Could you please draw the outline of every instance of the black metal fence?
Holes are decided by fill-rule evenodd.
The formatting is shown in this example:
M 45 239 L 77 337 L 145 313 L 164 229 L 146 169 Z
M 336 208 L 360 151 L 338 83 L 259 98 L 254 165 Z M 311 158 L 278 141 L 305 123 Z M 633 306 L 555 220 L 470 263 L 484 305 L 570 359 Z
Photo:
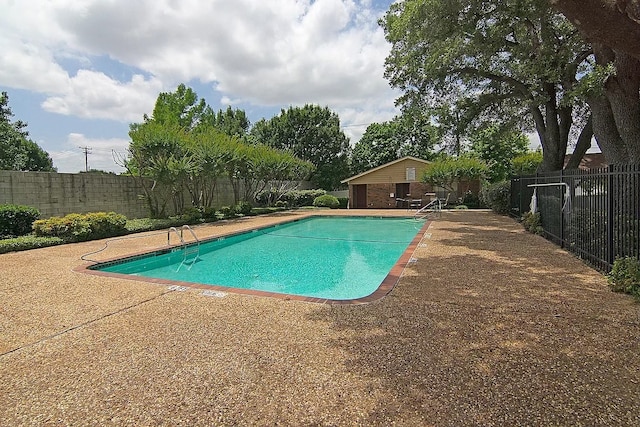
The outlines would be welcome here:
M 535 206 L 540 215 L 545 237 L 582 258 L 601 271 L 610 271 L 616 258 L 626 256 L 640 258 L 640 164 L 629 166 L 613 166 L 603 169 L 581 170 L 566 170 L 530 176 L 517 177 L 511 180 L 511 215 L 518 217 L 531 210 L 533 196 L 535 191 Z

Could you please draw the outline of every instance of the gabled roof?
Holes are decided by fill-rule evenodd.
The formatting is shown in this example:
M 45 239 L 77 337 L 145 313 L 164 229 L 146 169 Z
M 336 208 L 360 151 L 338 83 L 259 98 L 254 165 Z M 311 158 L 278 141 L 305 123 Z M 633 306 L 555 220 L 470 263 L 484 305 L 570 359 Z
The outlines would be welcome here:
M 411 160 L 427 164 L 431 162 L 411 156 L 406 156 L 401 158 L 374 168 L 341 181 L 341 183 L 348 183 L 348 182 L 361 177 L 395 164 L 407 160 Z

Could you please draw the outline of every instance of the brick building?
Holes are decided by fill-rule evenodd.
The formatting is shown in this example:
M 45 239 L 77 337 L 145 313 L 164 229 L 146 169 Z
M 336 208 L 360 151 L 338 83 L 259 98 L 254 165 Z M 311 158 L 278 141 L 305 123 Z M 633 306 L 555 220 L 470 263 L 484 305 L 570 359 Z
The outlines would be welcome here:
M 379 209 L 403 207 L 406 200 L 422 200 L 421 204 L 428 203 L 425 193 L 434 193 L 434 188 L 430 185 L 420 182 L 421 177 L 430 162 L 413 157 L 407 156 L 341 181 L 348 184 L 349 192 L 350 208 L 370 208 Z
M 396 160 L 343 180 L 342 183 L 348 184 L 349 192 L 349 208 L 364 208 L 376 209 L 418 207 L 423 206 L 436 197 L 447 198 L 451 201 L 455 201 L 467 191 L 479 194 L 480 184 L 479 180 L 455 182 L 453 192 L 421 182 L 421 178 L 424 172 L 429 166 L 431 162 L 410 156 Z

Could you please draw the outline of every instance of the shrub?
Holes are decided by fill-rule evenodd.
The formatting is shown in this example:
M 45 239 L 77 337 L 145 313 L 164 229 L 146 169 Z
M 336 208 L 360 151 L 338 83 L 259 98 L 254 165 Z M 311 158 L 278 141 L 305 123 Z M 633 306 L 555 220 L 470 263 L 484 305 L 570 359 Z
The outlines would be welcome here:
M 349 198 L 339 197 L 338 198 L 339 204 L 339 208 L 342 209 L 347 209 L 349 200 Z
M 192 224 L 200 222 L 202 218 L 202 213 L 200 209 L 192 206 L 193 207 L 188 207 L 184 209 L 182 213 L 179 217 L 184 223 Z
M 225 219 L 231 218 L 235 217 L 235 211 L 233 207 L 229 206 L 224 206 L 220 208 L 220 212 Z
M 538 151 L 534 152 L 531 152 L 514 157 L 511 164 L 512 168 L 512 173 L 517 176 L 527 175 L 531 175 L 535 174 L 540 164 L 542 163 L 543 159 L 542 151 Z
M 217 212 L 215 208 L 213 207 L 207 207 L 203 209 L 202 217 L 204 220 L 212 222 L 217 220 Z
M 287 192 L 283 197 L 284 200 L 288 202 L 289 206 L 295 207 L 312 206 L 314 201 L 318 197 L 326 194 L 326 191 L 321 189 L 314 190 L 298 190 Z
M 138 219 L 133 219 L 127 220 L 126 225 L 126 230 L 131 233 L 135 233 L 140 232 L 157 230 L 171 227 L 175 227 L 183 225 L 183 222 L 178 218 L 159 219 L 145 218 Z
M 126 233 L 126 216 L 113 212 L 96 212 L 98 213 L 78 214 L 70 214 L 63 217 L 52 217 L 47 219 L 34 221 L 33 228 L 36 235 L 43 237 L 58 237 L 62 239 L 66 242 L 75 242 L 121 235 Z
M 0 237 L 13 237 L 26 235 L 32 232 L 32 228 L 33 222 L 37 220 L 41 213 L 35 208 L 29 206 L 5 204 L 0 206 Z
M 541 221 L 540 213 L 526 212 L 522 218 L 522 222 L 523 226 L 528 232 L 539 235 L 542 235 L 544 232 Z
M 638 300 L 640 300 L 640 262 L 637 258 L 631 257 L 622 257 L 615 260 L 612 270 L 608 275 L 609 286 L 613 291 L 625 293 L 632 295 Z
M 507 215 L 510 211 L 510 181 L 504 181 L 492 184 L 483 187 L 480 197 L 480 201 L 497 213 Z
M 38 237 L 31 235 L 27 236 L 23 236 L 9 239 L 0 240 L 0 254 L 3 253 L 26 250 L 57 245 L 64 243 L 62 239 L 58 237 Z
M 127 221 L 126 216 L 112 212 L 98 212 L 94 213 L 88 213 L 84 215 L 89 223 L 91 232 L 89 237 L 92 239 L 96 239 L 121 235 L 126 234 L 126 223 Z
M 469 208 L 479 208 L 480 206 L 480 199 L 478 195 L 469 190 L 469 191 L 465 192 L 462 200 L 462 204 L 467 206 Z
M 251 203 L 244 201 L 242 201 L 237 204 L 234 209 L 235 213 L 243 215 L 249 215 L 251 213 L 252 207 Z
M 275 203 L 275 207 L 284 208 L 288 208 L 288 202 L 284 200 L 280 200 Z
M 325 194 L 315 198 L 313 202 L 313 206 L 318 207 L 327 207 L 332 209 L 336 209 L 340 206 L 338 199 L 334 196 Z

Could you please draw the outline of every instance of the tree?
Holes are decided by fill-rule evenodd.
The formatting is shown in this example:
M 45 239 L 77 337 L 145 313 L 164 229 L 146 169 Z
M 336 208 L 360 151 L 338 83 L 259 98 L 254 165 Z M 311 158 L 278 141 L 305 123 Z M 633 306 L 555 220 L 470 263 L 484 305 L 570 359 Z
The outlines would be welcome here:
M 518 176 L 531 175 L 535 174 L 539 166 L 542 161 L 542 155 L 541 151 L 531 151 L 517 156 L 512 159 L 511 164 L 513 172 L 513 175 Z
M 186 207 L 195 207 L 204 210 L 212 206 L 214 193 L 219 177 L 226 175 L 232 185 L 235 203 L 239 202 L 242 195 L 244 201 L 253 201 L 255 194 L 275 181 L 289 179 L 293 181 L 306 179 L 311 168 L 310 164 L 291 155 L 263 145 L 250 145 L 245 143 L 243 134 L 249 124 L 243 111 L 228 108 L 226 112 L 219 111 L 217 115 L 190 89 L 180 85 L 175 93 L 160 93 L 152 117 L 144 116 L 144 122 L 130 125 L 130 134 L 129 156 L 123 163 L 130 174 L 138 179 L 144 191 L 151 215 L 155 217 L 166 216 L 168 203 L 172 201 L 176 213 L 182 213 Z M 190 197 L 190 206 L 185 206 L 185 196 L 187 192 Z
M 361 138 L 355 145 L 351 153 L 351 174 L 357 174 L 406 156 L 411 156 L 427 160 L 432 158 L 434 146 L 439 139 L 437 130 L 423 114 L 415 115 L 406 112 L 388 122 L 370 124 Z
M 251 134 L 254 141 L 265 144 L 280 150 L 287 150 L 300 159 L 311 162 L 315 167 L 315 172 L 311 175 L 310 179 L 315 186 L 328 190 L 332 190 L 340 187 L 340 181 L 348 176 L 349 140 L 340 128 L 339 116 L 327 107 L 322 107 L 315 105 L 306 105 L 302 107 L 290 107 L 268 121 L 259 121 L 252 129 Z
M 551 4 L 565 15 L 584 35 L 589 42 L 604 45 L 614 50 L 628 54 L 640 60 L 640 0 L 550 0 Z
M 27 124 L 19 120 L 11 122 L 13 114 L 8 104 L 9 100 L 7 92 L 2 92 L 0 96 L 0 170 L 35 171 L 57 171 L 53 166 L 53 162 L 47 152 L 29 138 L 26 129 Z
M 233 110 L 229 105 L 225 111 L 221 109 L 216 113 L 209 107 L 206 108 L 202 118 L 202 122 L 207 125 L 212 126 L 227 135 L 239 137 L 245 137 L 248 133 L 250 122 L 245 113 L 244 110 L 234 109 Z
M 484 178 L 488 170 L 487 166 L 479 159 L 467 156 L 449 157 L 433 161 L 425 171 L 422 177 L 422 182 L 443 188 L 451 192 L 456 192 L 454 184 L 461 181 L 469 181 Z
M 400 142 L 396 124 L 393 122 L 385 122 L 381 124 L 377 123 L 370 124 L 361 138 L 355 145 L 351 153 L 351 173 L 355 175 L 398 159 L 400 156 Z
M 511 165 L 513 159 L 517 156 L 526 153 L 528 148 L 528 137 L 521 132 L 511 129 L 505 129 L 495 125 L 489 125 L 479 131 L 471 136 L 471 152 L 475 154 L 478 158 L 484 161 L 488 168 L 486 178 L 490 183 L 502 181 L 508 179 L 513 172 Z
M 406 0 L 393 4 L 381 22 L 392 48 L 387 58 L 385 75 L 393 86 L 404 92 L 397 102 L 403 109 L 436 110 L 448 105 L 449 115 L 462 123 L 481 124 L 491 120 L 506 124 L 521 122 L 536 129 L 543 148 L 544 161 L 541 167 L 545 170 L 562 169 L 566 150 L 574 121 L 574 97 L 568 96 L 576 84 L 579 73 L 584 73 L 589 64 L 586 60 L 592 52 L 573 27 L 563 16 L 549 9 L 547 0 L 508 0 L 500 2 L 488 2 L 481 0 Z

